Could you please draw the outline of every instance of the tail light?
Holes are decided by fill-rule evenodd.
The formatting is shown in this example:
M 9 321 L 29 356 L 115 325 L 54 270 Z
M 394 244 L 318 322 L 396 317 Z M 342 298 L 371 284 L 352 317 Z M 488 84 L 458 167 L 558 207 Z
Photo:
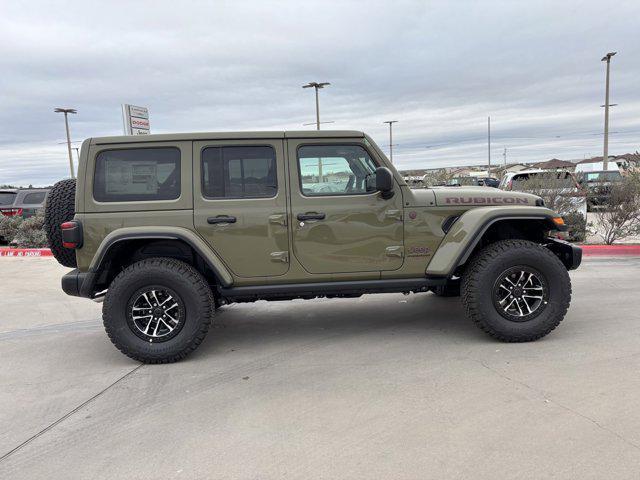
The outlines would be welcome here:
M 81 248 L 83 239 L 82 226 L 80 222 L 76 221 L 69 221 L 61 224 L 62 238 L 62 244 L 64 248 L 75 249 Z
M 3 216 L 11 217 L 16 216 L 21 216 L 23 213 L 23 209 L 19 208 L 8 208 L 10 209 L 6 209 L 0 210 Z

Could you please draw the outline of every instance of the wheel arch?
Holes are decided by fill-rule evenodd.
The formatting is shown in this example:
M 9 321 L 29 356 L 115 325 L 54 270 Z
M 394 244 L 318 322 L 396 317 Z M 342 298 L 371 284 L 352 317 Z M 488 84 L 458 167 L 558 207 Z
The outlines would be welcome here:
M 233 284 L 233 278 L 224 264 L 204 241 L 192 232 L 186 229 L 161 227 L 157 229 L 134 227 L 116 230 L 105 237 L 96 251 L 89 269 L 94 285 L 83 285 L 83 290 L 100 291 L 102 287 L 107 288 L 111 280 L 125 267 L 137 261 L 154 257 L 176 258 L 193 266 L 205 276 L 211 284 L 229 286 Z
M 523 239 L 541 243 L 545 242 L 547 232 L 558 228 L 552 219 L 558 216 L 549 209 L 538 207 L 523 207 L 519 208 L 507 207 L 502 208 L 488 207 L 482 207 L 475 209 L 469 210 L 459 217 L 451 226 L 428 265 L 426 271 L 427 276 L 444 276 L 451 277 L 463 267 L 476 251 L 489 244 L 500 240 L 511 239 Z

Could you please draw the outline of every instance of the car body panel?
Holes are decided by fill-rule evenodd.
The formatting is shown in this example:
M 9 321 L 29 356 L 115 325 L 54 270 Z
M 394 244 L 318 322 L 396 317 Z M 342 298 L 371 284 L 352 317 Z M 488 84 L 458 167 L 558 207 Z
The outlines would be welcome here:
M 178 239 L 191 245 L 214 270 L 225 287 L 356 281 L 360 282 L 450 275 L 456 267 L 456 262 L 488 223 L 499 218 L 533 218 L 554 216 L 552 211 L 536 206 L 537 197 L 526 193 L 502 191 L 486 187 L 451 187 L 411 190 L 377 145 L 364 133 L 350 131 L 242 132 L 152 135 L 131 137 L 104 137 L 85 140 L 81 151 L 76 194 L 76 219 L 83 224 L 84 243 L 76 252 L 79 273 L 98 270 L 109 248 L 126 239 Z M 99 202 L 92 197 L 96 155 L 105 149 L 177 147 L 181 153 L 180 198 L 167 201 Z M 392 171 L 394 182 L 393 196 L 385 198 L 381 192 L 317 197 L 302 195 L 298 173 L 297 148 L 304 144 L 337 144 L 362 145 L 377 165 Z M 271 198 L 205 199 L 202 193 L 200 151 L 207 146 L 242 146 L 246 145 L 271 145 L 276 151 L 278 194 Z M 297 214 L 317 210 L 326 214 L 324 221 L 299 222 Z M 209 225 L 208 218 L 229 214 L 237 219 L 234 225 Z M 455 224 L 449 220 L 459 217 Z
M 194 160 L 193 169 L 194 203 L 193 217 L 195 229 L 224 262 L 230 270 L 239 277 L 264 277 L 284 275 L 289 269 L 289 247 L 287 199 L 287 184 L 286 165 L 283 139 L 222 140 L 213 140 L 193 141 Z M 276 158 L 277 192 L 273 198 L 205 198 L 202 191 L 202 171 L 201 153 L 205 148 L 218 147 L 235 147 L 238 146 L 265 146 L 273 148 Z M 207 219 L 220 216 L 229 216 L 235 219 L 234 223 L 209 224 Z

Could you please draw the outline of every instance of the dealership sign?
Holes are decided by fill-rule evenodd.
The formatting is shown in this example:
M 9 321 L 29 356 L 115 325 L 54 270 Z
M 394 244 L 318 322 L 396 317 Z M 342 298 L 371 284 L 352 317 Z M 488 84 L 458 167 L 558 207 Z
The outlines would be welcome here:
M 124 133 L 126 135 L 142 135 L 149 134 L 150 132 L 149 112 L 147 108 L 143 107 L 126 104 L 122 104 L 122 109 Z

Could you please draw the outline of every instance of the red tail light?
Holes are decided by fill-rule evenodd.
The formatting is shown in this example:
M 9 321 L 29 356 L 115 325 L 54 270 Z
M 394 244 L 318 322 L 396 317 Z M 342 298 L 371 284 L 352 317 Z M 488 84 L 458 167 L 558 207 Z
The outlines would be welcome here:
M 3 216 L 11 217 L 16 216 L 21 216 L 23 213 L 23 209 L 19 208 L 9 208 L 11 209 L 6 209 L 0 210 Z
M 82 230 L 82 226 L 80 222 L 76 221 L 69 221 L 61 224 L 62 238 L 62 244 L 64 248 L 75 249 L 79 249 L 82 245 L 83 237 Z

